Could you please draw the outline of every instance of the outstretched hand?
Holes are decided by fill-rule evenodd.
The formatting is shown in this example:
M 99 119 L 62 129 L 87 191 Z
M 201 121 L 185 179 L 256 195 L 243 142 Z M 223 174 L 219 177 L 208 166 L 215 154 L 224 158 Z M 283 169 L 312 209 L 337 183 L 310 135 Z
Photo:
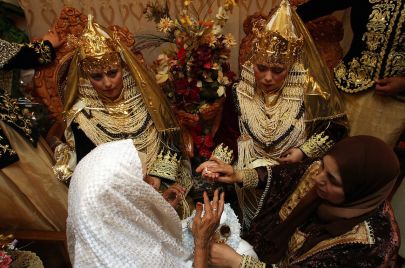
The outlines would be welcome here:
M 203 195 L 204 201 L 204 215 L 203 212 L 203 206 L 201 203 L 197 203 L 196 208 L 196 214 L 193 221 L 192 230 L 196 249 L 198 248 L 203 249 L 207 249 L 209 245 L 211 238 L 215 232 L 219 225 L 221 216 L 223 212 L 224 208 L 224 193 L 222 192 L 219 198 L 219 191 L 218 189 L 214 191 L 214 196 L 212 202 L 210 202 L 208 196 L 205 191 Z
M 210 160 L 203 163 L 197 167 L 196 172 L 201 173 L 206 180 L 212 181 L 216 181 L 229 184 L 241 182 L 241 179 L 238 172 L 234 170 L 234 168 L 230 165 L 226 164 L 219 160 L 214 157 L 211 157 Z

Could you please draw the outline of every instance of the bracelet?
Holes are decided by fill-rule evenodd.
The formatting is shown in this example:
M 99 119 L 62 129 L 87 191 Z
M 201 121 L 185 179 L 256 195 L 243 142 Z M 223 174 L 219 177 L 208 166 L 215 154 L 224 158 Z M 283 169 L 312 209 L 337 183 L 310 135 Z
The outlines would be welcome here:
M 259 181 L 258 174 L 255 169 L 241 169 L 243 170 L 239 170 L 241 178 L 242 178 L 243 186 L 243 188 L 256 188 L 258 184 Z
M 266 266 L 266 264 L 251 256 L 247 255 L 242 255 L 242 261 L 240 265 L 240 268 L 265 268 Z

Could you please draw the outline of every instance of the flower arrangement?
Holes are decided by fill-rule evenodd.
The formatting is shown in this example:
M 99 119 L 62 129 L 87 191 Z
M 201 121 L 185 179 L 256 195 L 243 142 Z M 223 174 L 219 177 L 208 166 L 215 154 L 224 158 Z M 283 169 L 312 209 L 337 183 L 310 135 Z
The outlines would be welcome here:
M 23 251 L 16 248 L 17 240 L 13 239 L 13 235 L 8 235 L 0 234 L 0 268 L 28 267 L 37 268 L 44 268 L 43 264 L 40 258 L 34 253 L 30 251 Z
M 162 52 L 155 61 L 153 66 L 156 76 L 156 80 L 168 98 L 181 126 L 191 135 L 194 146 L 190 156 L 202 158 L 201 160 L 208 159 L 214 147 L 213 136 L 216 130 L 215 121 L 219 124 L 218 118 L 221 114 L 221 105 L 223 101 L 228 87 L 232 85 L 235 75 L 230 69 L 229 60 L 231 49 L 236 43 L 231 33 L 223 34 L 223 28 L 235 4 L 234 0 L 226 0 L 224 4 L 218 8 L 215 18 L 208 18 L 212 13 L 212 4 L 217 1 L 211 0 L 206 2 L 206 13 L 202 19 L 193 8 L 190 0 L 185 0 L 183 4 L 183 9 L 177 18 L 173 19 L 170 15 L 167 3 L 163 6 L 157 1 L 147 4 L 144 12 L 149 20 L 157 23 L 157 29 L 163 36 L 151 35 L 138 36 L 137 48 L 156 47 L 166 43 L 171 44 L 162 50 Z

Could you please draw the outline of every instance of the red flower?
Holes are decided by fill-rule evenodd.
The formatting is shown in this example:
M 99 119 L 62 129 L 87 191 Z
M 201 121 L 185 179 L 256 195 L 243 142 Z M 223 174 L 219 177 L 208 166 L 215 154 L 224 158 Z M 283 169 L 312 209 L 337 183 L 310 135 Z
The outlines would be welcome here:
M 184 47 L 182 47 L 178 50 L 177 55 L 177 57 L 180 63 L 183 65 L 185 64 L 185 59 L 186 51 Z
M 213 139 L 211 135 L 206 135 L 204 141 L 206 146 L 209 148 L 213 147 L 214 143 L 213 145 Z
M 206 148 L 203 148 L 199 150 L 199 155 L 203 157 L 208 158 L 211 156 L 211 152 Z
M 11 256 L 7 255 L 4 251 L 0 251 L 0 268 L 6 268 L 10 267 L 11 262 L 12 264 L 12 260 Z
M 212 63 L 211 62 L 207 62 L 202 66 L 206 69 L 211 69 L 212 65 Z

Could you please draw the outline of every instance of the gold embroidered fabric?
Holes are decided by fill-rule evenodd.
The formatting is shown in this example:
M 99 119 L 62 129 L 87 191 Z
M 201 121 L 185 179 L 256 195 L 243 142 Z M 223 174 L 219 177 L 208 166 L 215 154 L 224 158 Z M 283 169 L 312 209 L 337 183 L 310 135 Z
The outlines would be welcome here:
M 0 69 L 2 69 L 4 65 L 20 51 L 22 47 L 22 45 L 16 43 L 12 43 L 5 41 L 7 40 L 0 39 Z
M 384 77 L 401 76 L 405 75 L 405 57 L 403 31 L 403 27 L 405 19 L 405 9 L 402 1 L 392 0 L 368 0 L 372 6 L 372 10 L 369 16 L 369 20 L 366 27 L 367 31 L 363 35 L 362 39 L 366 45 L 360 56 L 354 58 L 350 61 L 346 63 L 342 61 L 339 65 L 335 67 L 335 80 L 336 84 L 339 89 L 349 93 L 354 93 L 368 89 L 375 84 L 375 80 Z
M 312 135 L 304 144 L 300 146 L 300 148 L 304 153 L 307 157 L 314 158 L 323 156 L 334 144 L 334 142 L 329 136 L 325 134 L 325 131 L 320 132 L 320 133 Z
M 242 260 L 239 267 L 242 268 L 265 268 L 266 266 L 267 265 L 256 258 L 248 255 L 242 255 Z
M 221 143 L 213 151 L 211 156 L 225 163 L 226 164 L 231 164 L 233 160 L 233 150 L 232 150 L 227 146 L 222 143 Z
M 1 90 L 0 99 L 0 120 L 6 122 L 10 125 L 17 129 L 27 138 L 28 138 L 31 143 L 35 143 L 35 139 L 33 136 L 33 121 L 28 117 L 24 115 L 18 104 L 17 99 L 11 98 L 10 95 L 2 91 Z
M 320 171 L 321 167 L 321 161 L 316 161 L 310 165 L 300 180 L 297 187 L 294 191 L 284 203 L 280 210 L 279 215 L 282 221 L 284 221 L 298 204 L 305 195 L 313 188 L 315 184 L 312 178 L 315 175 Z
M 49 45 L 45 44 L 44 41 L 38 41 L 40 42 L 36 42 L 27 44 L 25 45 L 30 48 L 34 48 L 35 51 L 38 55 L 38 59 L 39 63 L 44 64 L 50 63 L 52 61 L 52 57 L 51 48 L 50 49 Z
M 353 227 L 353 229 L 346 233 L 342 235 L 329 239 L 321 241 L 308 251 L 303 254 L 304 255 L 298 256 L 294 255 L 297 250 L 302 247 L 307 237 L 307 235 L 301 231 L 297 230 L 292 237 L 289 243 L 289 247 L 287 255 L 287 258 L 282 261 L 280 267 L 288 267 L 291 265 L 301 262 L 310 257 L 318 253 L 329 249 L 335 246 L 343 244 L 359 244 L 370 245 L 374 244 L 374 239 L 372 231 L 367 221 L 365 221 Z
M 176 179 L 178 175 L 180 162 L 177 158 L 177 154 L 176 153 L 172 154 L 169 152 L 165 153 L 161 151 L 151 166 L 148 172 L 148 176 L 149 175 L 165 179 L 172 181 L 176 181 Z

